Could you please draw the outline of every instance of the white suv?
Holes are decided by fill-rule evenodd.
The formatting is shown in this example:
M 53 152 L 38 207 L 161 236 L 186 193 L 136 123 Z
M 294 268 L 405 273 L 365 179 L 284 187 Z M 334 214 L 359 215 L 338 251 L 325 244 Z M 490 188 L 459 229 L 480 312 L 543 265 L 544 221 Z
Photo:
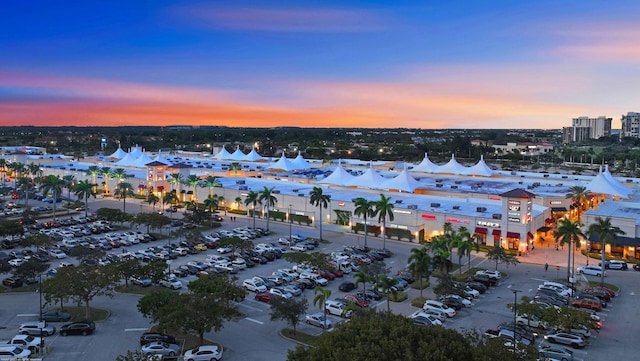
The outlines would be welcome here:
M 578 273 L 589 275 L 597 276 L 606 275 L 601 266 L 589 265 L 585 265 L 587 266 L 579 266 L 577 269 Z
M 423 308 L 424 310 L 435 309 L 441 311 L 446 314 L 447 317 L 451 318 L 455 316 L 456 315 L 456 311 L 454 309 L 447 306 L 441 302 L 433 300 L 428 300 L 424 302 Z
M 266 292 L 267 288 L 263 282 L 257 281 L 253 279 L 245 279 L 243 282 L 243 287 L 249 291 L 256 292 L 256 293 L 261 292 Z
M 330 300 L 329 300 L 325 302 L 325 307 L 328 313 L 334 315 L 347 318 L 351 318 L 352 310 L 349 310 L 345 311 L 346 307 L 344 303 L 336 301 Z

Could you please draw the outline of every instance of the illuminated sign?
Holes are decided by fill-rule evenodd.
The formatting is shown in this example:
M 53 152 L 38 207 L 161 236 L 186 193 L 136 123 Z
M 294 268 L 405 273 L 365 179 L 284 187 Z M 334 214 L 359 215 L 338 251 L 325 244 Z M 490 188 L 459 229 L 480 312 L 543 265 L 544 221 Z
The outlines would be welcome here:
M 562 203 L 562 201 L 550 201 L 550 205 L 561 205 Z
M 518 223 L 520 222 L 520 218 L 510 217 L 507 219 L 511 222 L 515 222 Z
M 422 214 L 421 217 L 422 218 L 431 220 L 435 220 L 437 216 L 433 215 Z
M 477 222 L 477 226 L 485 227 L 498 228 L 500 227 L 500 224 L 495 222 L 485 221 L 480 220 L 478 221 Z
M 521 203 L 520 201 L 510 200 L 509 199 L 508 204 L 513 205 L 520 205 Z
M 345 206 L 345 202 L 340 202 L 339 201 L 338 206 L 343 207 Z
M 410 211 L 395 209 L 394 208 L 393 213 L 406 214 L 412 214 L 412 212 Z
M 445 221 L 447 222 L 458 223 L 462 223 L 467 224 L 470 222 L 467 220 L 462 220 L 455 218 L 445 218 Z
M 508 216 L 516 217 L 520 217 L 518 216 L 522 215 L 518 212 L 508 212 Z
M 512 204 L 508 205 L 508 209 L 511 211 L 520 211 L 520 205 L 510 205 Z
M 501 198 L 499 197 L 490 197 L 487 199 L 492 200 L 501 200 Z

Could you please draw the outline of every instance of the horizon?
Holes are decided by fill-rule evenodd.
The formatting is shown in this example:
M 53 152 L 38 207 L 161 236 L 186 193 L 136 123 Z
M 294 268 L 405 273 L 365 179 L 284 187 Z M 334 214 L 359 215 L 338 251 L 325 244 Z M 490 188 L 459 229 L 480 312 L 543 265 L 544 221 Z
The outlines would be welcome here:
M 620 115 L 637 111 L 639 69 L 636 64 L 640 50 L 636 38 L 640 30 L 634 16 L 640 3 L 624 0 L 608 2 L 588 1 L 559 3 L 547 0 L 534 3 L 488 1 L 480 3 L 353 1 L 280 2 L 269 7 L 256 1 L 193 2 L 189 1 L 66 3 L 43 0 L 25 3 L 9 3 L 3 9 L 0 68 L 0 122 L 5 126 L 89 127 L 152 126 L 214 126 L 234 128 L 275 128 L 280 127 L 390 129 L 560 129 L 571 125 L 573 117 L 613 117 L 612 129 L 620 129 Z

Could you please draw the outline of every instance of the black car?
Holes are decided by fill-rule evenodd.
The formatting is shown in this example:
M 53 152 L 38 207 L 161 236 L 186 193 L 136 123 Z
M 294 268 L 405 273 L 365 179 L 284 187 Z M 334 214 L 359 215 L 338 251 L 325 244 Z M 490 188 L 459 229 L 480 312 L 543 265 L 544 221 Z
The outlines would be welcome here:
M 488 287 L 482 283 L 478 282 L 470 281 L 466 283 L 466 285 L 473 289 L 477 291 L 481 294 L 483 294 L 486 292 Z
M 149 332 L 147 332 L 140 336 L 140 344 L 141 346 L 152 342 L 165 342 L 171 344 L 177 344 L 176 338 L 174 336 L 161 333 Z
M 344 292 L 348 292 L 353 290 L 354 288 L 355 290 L 355 284 L 352 282 L 344 282 L 339 285 L 339 290 Z
M 373 300 L 377 301 L 382 299 L 382 295 L 380 292 L 370 289 L 368 289 L 365 291 L 360 290 L 355 294 L 360 297 L 364 297 L 366 300 L 371 301 Z
M 470 281 L 482 283 L 483 284 L 488 288 L 488 287 L 497 285 L 498 281 L 497 279 L 489 277 L 490 276 L 484 275 L 472 275 L 474 276 L 470 277 Z
M 213 215 L 212 217 L 213 221 L 219 222 L 223 221 L 223 218 L 221 216 L 217 215 Z
M 453 308 L 457 311 L 465 307 L 463 303 L 460 301 L 454 298 L 449 298 L 445 297 L 440 300 L 443 304 L 451 308 Z
M 57 310 L 48 310 L 50 311 L 43 312 L 42 315 L 42 320 L 49 322 L 69 322 L 72 316 L 68 313 Z
M 71 335 L 81 335 L 85 336 L 91 334 L 95 331 L 95 323 L 92 321 L 82 321 L 78 322 L 69 323 L 64 325 L 60 328 L 60 335 L 64 336 Z

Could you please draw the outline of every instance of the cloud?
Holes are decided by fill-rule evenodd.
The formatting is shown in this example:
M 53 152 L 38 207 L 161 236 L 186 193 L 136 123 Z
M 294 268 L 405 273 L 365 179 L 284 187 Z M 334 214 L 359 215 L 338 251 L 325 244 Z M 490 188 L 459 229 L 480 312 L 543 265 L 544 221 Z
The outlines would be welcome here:
M 240 30 L 282 32 L 321 32 L 325 33 L 342 32 L 363 32 L 376 31 L 385 28 L 386 21 L 379 13 L 365 10 L 331 9 L 324 8 L 302 9 L 270 9 L 256 8 L 226 9 L 207 6 L 174 7 L 173 12 L 177 13 L 191 22 L 195 22 L 199 25 L 204 27 Z

